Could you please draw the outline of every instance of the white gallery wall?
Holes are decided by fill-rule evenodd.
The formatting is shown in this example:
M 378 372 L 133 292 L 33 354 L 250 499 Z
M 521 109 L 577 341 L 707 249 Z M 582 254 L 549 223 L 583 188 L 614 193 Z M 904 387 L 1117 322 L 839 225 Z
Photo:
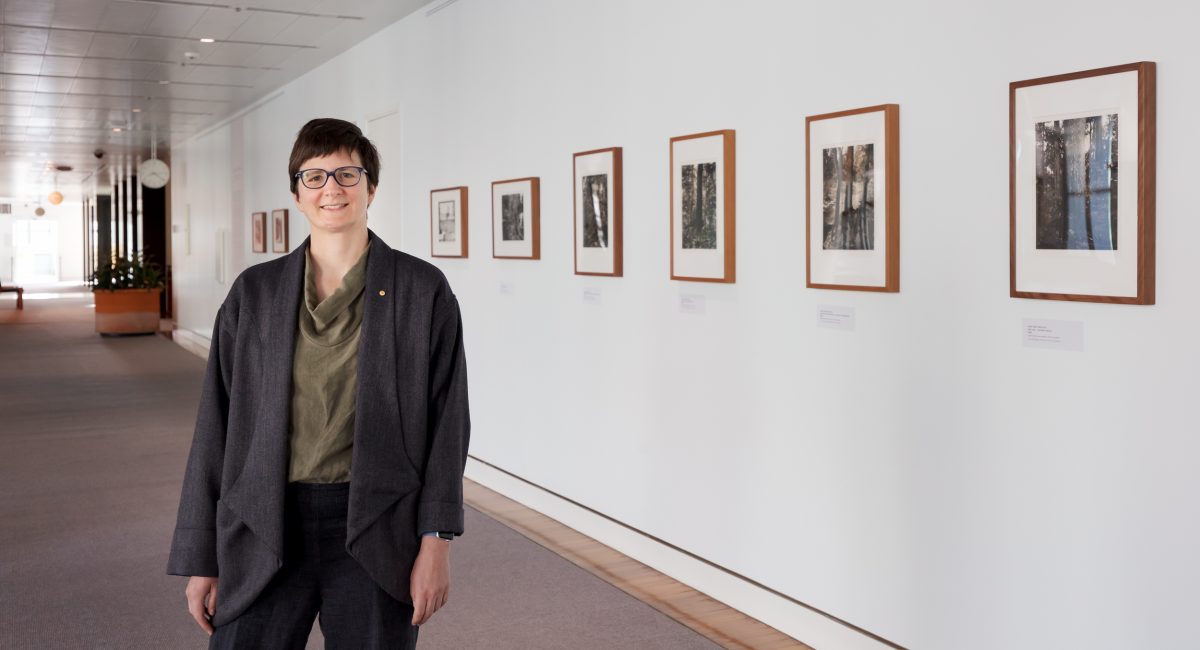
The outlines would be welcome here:
M 470 372 L 473 456 L 905 647 L 937 650 L 1035 648 L 1186 648 L 1196 644 L 1187 621 L 1200 605 L 1199 427 L 1195 424 L 1200 311 L 1193 243 L 1200 239 L 1191 183 L 1200 132 L 1187 125 L 1200 101 L 1200 44 L 1191 32 L 1200 11 L 1183 3 L 808 2 L 461 0 L 431 14 L 420 12 L 384 30 L 233 119 L 173 147 L 173 241 L 179 325 L 205 335 L 236 273 L 276 255 L 250 253 L 250 212 L 289 208 L 292 247 L 309 232 L 288 191 L 285 166 L 294 134 L 307 119 L 327 115 L 357 121 L 379 137 L 384 171 L 370 225 L 389 245 L 429 258 L 429 190 L 456 185 L 470 186 L 470 259 L 438 259 L 462 303 Z M 1008 82 L 1142 60 L 1158 62 L 1157 305 L 1145 307 L 1009 299 L 1008 295 Z M 881 295 L 804 288 L 804 116 L 883 103 L 900 104 L 901 292 Z M 668 138 L 717 128 L 737 130 L 737 283 L 729 286 L 669 280 Z M 624 147 L 625 277 L 599 278 L 572 274 L 572 153 L 609 146 Z M 490 182 L 523 176 L 541 177 L 541 261 L 492 259 Z M 1025 317 L 1083 322 L 1084 350 L 1071 352 L 1023 348 L 1019 329 Z M 855 308 L 853 332 L 817 328 L 821 305 Z M 700 297 L 702 313 L 680 309 Z

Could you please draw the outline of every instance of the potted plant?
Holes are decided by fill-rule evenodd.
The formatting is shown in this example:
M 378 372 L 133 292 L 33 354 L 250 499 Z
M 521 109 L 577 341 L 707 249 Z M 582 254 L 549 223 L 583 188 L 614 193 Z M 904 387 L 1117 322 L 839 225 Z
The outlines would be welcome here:
M 129 334 L 156 333 L 160 326 L 160 295 L 164 286 L 162 268 L 159 264 L 149 261 L 143 253 L 139 252 L 129 257 L 114 256 L 108 260 L 98 262 L 92 275 L 92 290 L 94 295 L 96 331 L 101 334 Z

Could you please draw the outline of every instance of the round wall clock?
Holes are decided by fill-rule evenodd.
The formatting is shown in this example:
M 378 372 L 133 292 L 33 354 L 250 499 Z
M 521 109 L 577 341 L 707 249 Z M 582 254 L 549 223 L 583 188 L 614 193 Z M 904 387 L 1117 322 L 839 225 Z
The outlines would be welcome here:
M 169 167 L 162 160 L 155 158 L 151 158 L 141 163 L 138 168 L 138 176 L 141 184 L 150 189 L 158 189 L 164 187 L 168 182 L 170 175 Z

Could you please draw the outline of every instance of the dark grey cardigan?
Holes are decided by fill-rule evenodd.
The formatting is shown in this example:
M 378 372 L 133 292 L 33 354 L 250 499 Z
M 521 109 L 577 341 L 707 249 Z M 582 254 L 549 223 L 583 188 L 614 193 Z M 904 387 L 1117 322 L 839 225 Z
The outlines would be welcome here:
M 359 346 L 355 425 L 346 549 L 393 598 L 410 603 L 409 576 L 420 542 L 418 531 L 463 532 L 462 478 L 469 440 L 467 377 L 458 303 L 443 274 L 435 266 L 389 247 L 372 232 Z M 195 432 L 183 483 L 177 523 L 168 564 L 169 575 L 220 577 L 219 595 L 213 623 L 219 626 L 238 617 L 253 601 L 282 565 L 284 489 L 287 481 L 292 363 L 308 238 L 288 256 L 247 268 L 235 281 L 216 318 Z

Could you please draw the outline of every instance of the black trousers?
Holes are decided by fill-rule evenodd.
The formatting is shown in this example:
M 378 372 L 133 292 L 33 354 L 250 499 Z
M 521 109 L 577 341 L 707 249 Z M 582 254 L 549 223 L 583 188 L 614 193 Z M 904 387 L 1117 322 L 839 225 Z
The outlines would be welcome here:
M 411 624 L 413 607 L 396 600 L 380 588 L 345 550 L 349 483 L 315 484 L 290 483 L 286 491 L 284 563 L 281 569 L 247 611 L 236 619 L 215 629 L 210 639 L 210 650 L 265 650 L 304 649 L 314 621 L 317 617 L 328 649 L 415 649 L 418 629 Z

